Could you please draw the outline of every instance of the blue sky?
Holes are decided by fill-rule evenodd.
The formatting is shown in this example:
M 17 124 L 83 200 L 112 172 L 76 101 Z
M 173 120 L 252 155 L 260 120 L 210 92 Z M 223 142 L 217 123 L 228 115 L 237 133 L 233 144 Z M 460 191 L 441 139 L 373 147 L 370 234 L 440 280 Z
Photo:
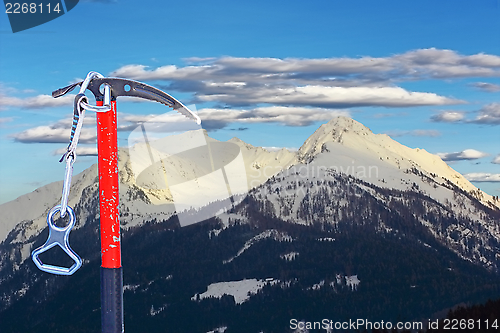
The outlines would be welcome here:
M 52 91 L 84 77 L 91 70 L 138 80 L 160 87 L 187 104 L 195 104 L 201 118 L 213 137 L 224 141 L 234 136 L 257 146 L 298 148 L 315 129 L 335 115 L 348 115 L 367 126 L 375 133 L 387 133 L 402 144 L 440 154 L 455 169 L 475 181 L 475 185 L 493 195 L 500 195 L 500 4 L 499 0 L 469 1 L 257 1 L 247 2 L 225 1 L 170 1 L 95 0 L 81 2 L 70 12 L 48 23 L 16 34 L 12 33 L 5 12 L 0 20 L 0 204 L 63 177 L 64 165 L 57 162 L 69 139 L 72 110 L 71 97 L 56 100 L 48 97 Z M 167 110 L 160 104 L 118 101 L 119 120 L 124 127 L 153 114 L 162 114 Z M 85 122 L 81 146 L 87 152 L 94 150 L 95 123 L 90 116 Z M 79 155 L 74 172 L 79 172 L 96 162 L 96 157 Z M 125 146 L 128 132 L 122 130 L 119 143 Z

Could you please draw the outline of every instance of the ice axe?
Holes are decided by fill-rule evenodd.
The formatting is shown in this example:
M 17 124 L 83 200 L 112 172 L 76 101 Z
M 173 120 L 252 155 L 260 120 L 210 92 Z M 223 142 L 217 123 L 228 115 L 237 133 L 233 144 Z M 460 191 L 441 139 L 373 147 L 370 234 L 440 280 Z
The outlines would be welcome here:
M 75 96 L 73 122 L 69 146 L 60 161 L 66 160 L 66 167 L 61 204 L 51 209 L 47 218 L 49 229 L 49 238 L 43 246 L 33 251 L 32 257 L 36 265 L 42 270 L 53 274 L 72 275 L 82 264 L 80 257 L 69 247 L 69 233 L 74 224 L 75 216 L 73 210 L 67 205 L 72 174 L 72 166 L 76 157 L 76 149 L 83 121 L 85 110 L 95 111 L 97 115 L 97 135 L 101 242 L 101 267 L 100 271 L 101 293 L 101 321 L 102 333 L 118 333 L 124 331 L 123 322 L 123 272 L 121 264 L 121 245 L 119 215 L 119 196 L 117 126 L 116 99 L 120 96 L 138 97 L 153 101 L 159 102 L 168 106 L 200 124 L 200 118 L 175 98 L 160 90 L 140 82 L 119 78 L 104 77 L 96 72 L 90 72 L 84 80 L 54 91 L 51 95 L 55 98 L 65 95 L 80 85 L 80 92 Z M 59 245 L 75 262 L 72 267 L 67 268 L 44 264 L 37 256 L 55 246 Z M 70 217 L 70 222 L 65 228 L 57 227 L 53 222 L 54 214 L 59 211 L 62 218 L 68 213 Z M 90 105 L 84 93 L 87 89 L 92 92 L 96 100 L 96 105 Z

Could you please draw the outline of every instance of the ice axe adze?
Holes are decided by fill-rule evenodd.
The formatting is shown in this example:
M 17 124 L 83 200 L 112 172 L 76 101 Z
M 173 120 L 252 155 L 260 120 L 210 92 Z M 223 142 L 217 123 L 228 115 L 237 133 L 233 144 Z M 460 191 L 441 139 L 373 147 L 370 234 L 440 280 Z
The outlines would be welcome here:
M 53 215 L 59 210 L 62 217 L 68 212 L 74 225 L 74 212 L 67 204 L 72 172 L 72 164 L 76 156 L 76 148 L 85 110 L 97 111 L 97 132 L 99 187 L 101 242 L 101 324 L 103 333 L 116 333 L 123 332 L 123 275 L 121 263 L 121 246 L 119 214 L 118 164 L 116 98 L 120 96 L 137 97 L 159 102 L 168 106 L 200 124 L 200 118 L 180 102 L 165 92 L 140 82 L 118 78 L 107 78 L 96 72 L 90 72 L 85 80 L 57 90 L 52 93 L 53 98 L 61 97 L 80 85 L 80 92 L 75 96 L 73 124 L 70 143 L 67 151 L 61 160 L 66 158 L 66 173 L 61 204 L 52 209 L 47 220 L 50 232 L 48 241 L 40 248 L 34 251 L 32 256 L 35 263 L 42 270 L 55 274 L 72 275 L 81 265 L 81 260 L 69 247 L 68 240 L 70 227 L 62 228 L 55 226 L 52 222 Z M 37 256 L 55 245 L 59 245 L 76 262 L 70 269 L 43 264 Z M 88 105 L 88 100 L 84 93 L 87 88 L 92 92 L 96 100 L 96 106 Z M 51 241 L 51 233 L 55 239 Z

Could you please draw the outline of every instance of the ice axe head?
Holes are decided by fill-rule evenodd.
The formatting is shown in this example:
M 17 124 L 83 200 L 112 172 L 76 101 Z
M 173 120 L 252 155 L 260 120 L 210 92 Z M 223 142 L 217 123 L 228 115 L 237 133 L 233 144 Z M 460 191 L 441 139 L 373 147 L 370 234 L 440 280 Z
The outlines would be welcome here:
M 198 125 L 201 124 L 201 119 L 187 107 L 170 95 L 158 89 L 143 83 L 128 79 L 103 77 L 104 78 L 93 78 L 88 84 L 87 89 L 91 91 L 97 101 L 103 101 L 104 97 L 101 87 L 105 85 L 109 86 L 111 93 L 111 99 L 114 100 L 119 96 L 137 97 L 159 102 L 172 108 L 187 117 L 195 121 Z M 52 92 L 52 96 L 55 98 L 60 97 L 70 92 L 75 89 L 75 87 L 79 86 L 85 81 L 81 81 L 63 88 L 58 89 Z

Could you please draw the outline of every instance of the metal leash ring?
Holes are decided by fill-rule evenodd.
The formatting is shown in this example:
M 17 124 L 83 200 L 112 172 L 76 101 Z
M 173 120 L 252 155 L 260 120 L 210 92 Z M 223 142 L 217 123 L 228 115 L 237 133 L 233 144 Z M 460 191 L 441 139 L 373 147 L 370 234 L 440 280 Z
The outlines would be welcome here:
M 69 216 L 69 223 L 64 227 L 59 227 L 55 225 L 53 219 L 55 214 L 61 211 L 61 205 L 57 205 L 50 210 L 47 218 L 47 222 L 49 229 L 49 235 L 47 241 L 40 247 L 32 252 L 32 258 L 37 267 L 41 270 L 50 273 L 60 275 L 71 275 L 82 266 L 82 259 L 73 251 L 69 245 L 69 235 L 75 223 L 75 213 L 71 207 L 67 206 L 67 212 Z M 42 253 L 47 251 L 57 245 L 75 262 L 70 268 L 45 264 L 40 260 L 39 255 Z

